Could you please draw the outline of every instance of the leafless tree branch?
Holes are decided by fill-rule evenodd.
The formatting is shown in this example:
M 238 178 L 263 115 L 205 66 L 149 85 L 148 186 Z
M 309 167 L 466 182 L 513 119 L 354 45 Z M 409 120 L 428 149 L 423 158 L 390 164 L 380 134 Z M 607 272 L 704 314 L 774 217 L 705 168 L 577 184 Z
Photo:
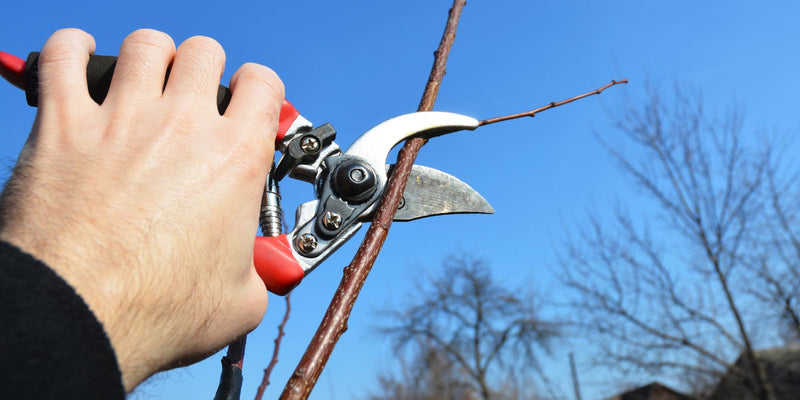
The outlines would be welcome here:
M 609 83 L 597 89 L 564 100 L 551 102 L 544 106 L 528 111 L 520 113 L 497 117 L 487 119 L 479 122 L 479 126 L 487 125 L 499 122 L 526 117 L 534 117 L 539 113 L 546 110 L 564 105 L 583 98 L 594 95 L 598 95 L 608 88 L 615 85 L 628 83 L 628 79 L 623 79 L 621 80 L 613 80 Z
M 401 199 L 412 167 L 419 151 L 428 140 L 421 138 L 413 138 L 407 141 L 399 153 L 393 173 L 386 186 L 381 202 L 364 240 L 350 264 L 345 268 L 342 280 L 317 331 L 281 395 L 281 399 L 303 399 L 307 398 L 339 339 L 347 328 L 347 320 L 365 280 L 370 271 L 385 240 Z M 434 53 L 434 62 L 417 111 L 432 111 L 445 72 L 448 56 L 456 35 L 456 31 L 465 0 L 454 0 L 439 47 Z M 554 102 L 535 110 L 514 116 L 500 117 L 482 121 L 480 126 L 524 116 L 532 116 L 541 111 L 559 106 L 591 95 L 598 94 L 609 87 L 628 80 L 613 81 L 596 90 L 559 102 Z
M 537 372 L 546 387 L 549 383 L 539 367 L 537 351 L 547 351 L 550 342 L 560 332 L 558 324 L 542 320 L 536 307 L 532 305 L 533 297 L 522 291 L 496 281 L 492 278 L 488 264 L 467 255 L 449 256 L 442 270 L 427 282 L 421 284 L 411 303 L 381 314 L 389 316 L 390 324 L 381 328 L 381 332 L 391 338 L 398 354 L 410 345 L 420 351 L 435 349 L 461 370 L 476 394 L 483 400 L 507 398 L 489 377 L 501 375 L 506 372 L 503 368 Z M 442 398 L 430 393 L 429 398 Z
M 574 325 L 603 338 L 603 364 L 616 364 L 656 374 L 669 371 L 709 378 L 728 373 L 750 380 L 755 397 L 766 400 L 775 399 L 773 388 L 755 352 L 759 342 L 754 334 L 765 313 L 750 309 L 756 291 L 791 325 L 798 307 L 790 300 L 800 285 L 792 286 L 798 280 L 776 279 L 776 272 L 787 274 L 796 267 L 772 263 L 781 244 L 792 248 L 791 223 L 781 222 L 780 212 L 786 210 L 774 196 L 785 196 L 783 190 L 768 190 L 773 158 L 768 150 L 742 146 L 742 112 L 735 111 L 721 121 L 707 118 L 701 102 L 679 90 L 674 105 L 666 106 L 657 93 L 650 93 L 649 102 L 642 107 L 629 106 L 617 124 L 618 131 L 641 152 L 639 160 L 615 141 L 613 147 L 603 138 L 598 138 L 640 190 L 658 205 L 657 217 L 635 222 L 626 211 L 620 211 L 606 224 L 594 216 L 576 238 L 569 239 L 561 258 L 565 282 L 575 295 L 571 305 L 581 313 Z M 764 243 L 765 227 L 770 227 L 780 243 Z M 661 240 L 653 239 L 650 228 L 654 222 Z M 747 270 L 758 279 L 746 279 Z M 732 362 L 741 354 L 742 364 Z M 766 215 L 771 203 L 774 215 Z
M 269 385 L 271 373 L 278 361 L 279 352 L 283 336 L 285 335 L 285 327 L 289 319 L 291 307 L 290 302 L 290 298 L 291 294 L 288 294 L 284 297 L 285 301 L 285 312 L 282 320 L 278 327 L 278 333 L 274 341 L 274 348 L 272 357 L 268 365 L 265 369 L 262 381 L 258 388 L 255 396 L 255 400 L 261 400 L 263 396 L 265 389 Z
M 364 240 L 349 266 L 345 268 L 343 278 L 319 327 L 307 349 L 284 389 L 280 399 L 306 399 L 311 391 L 338 340 L 347 328 L 347 319 L 363 284 L 376 259 L 388 233 L 417 154 L 426 140 L 419 138 L 408 140 L 400 151 L 394 171 L 387 184 L 383 198 Z M 434 63 L 421 100 L 418 111 L 432 110 L 443 78 L 449 53 L 455 39 L 456 31 L 465 0 L 454 0 L 439 47 L 434 54 Z

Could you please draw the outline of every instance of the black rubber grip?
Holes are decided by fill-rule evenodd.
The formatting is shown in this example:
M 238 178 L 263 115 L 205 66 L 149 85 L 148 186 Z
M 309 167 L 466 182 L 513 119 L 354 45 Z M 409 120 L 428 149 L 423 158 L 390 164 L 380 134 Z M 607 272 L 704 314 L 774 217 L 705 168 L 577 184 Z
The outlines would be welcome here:
M 87 80 L 89 92 L 92 99 L 99 104 L 102 104 L 108 92 L 116 64 L 117 57 L 111 56 L 91 55 L 87 67 Z M 38 106 L 38 64 L 39 52 L 33 52 L 28 55 L 26 63 L 25 77 L 26 83 L 26 97 L 28 104 L 35 107 Z M 220 115 L 223 114 L 229 103 L 231 98 L 231 92 L 227 87 L 220 85 L 218 89 L 217 98 L 217 104 Z M 165 78 L 165 83 L 169 75 L 169 69 Z
M 223 365 L 219 385 L 214 397 L 214 400 L 239 400 L 243 381 L 242 371 L 238 366 L 227 363 L 224 357 L 222 363 Z

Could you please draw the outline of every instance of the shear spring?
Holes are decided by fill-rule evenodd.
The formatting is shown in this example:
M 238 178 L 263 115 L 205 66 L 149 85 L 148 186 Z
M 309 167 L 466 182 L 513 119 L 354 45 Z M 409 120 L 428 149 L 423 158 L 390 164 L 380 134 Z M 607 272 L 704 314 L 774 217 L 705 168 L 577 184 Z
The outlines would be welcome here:
M 279 187 L 277 181 L 273 176 L 274 164 L 268 176 L 267 181 L 262 199 L 262 204 L 259 217 L 259 224 L 264 236 L 279 236 L 282 232 L 282 228 L 283 214 L 280 205 L 280 196 Z

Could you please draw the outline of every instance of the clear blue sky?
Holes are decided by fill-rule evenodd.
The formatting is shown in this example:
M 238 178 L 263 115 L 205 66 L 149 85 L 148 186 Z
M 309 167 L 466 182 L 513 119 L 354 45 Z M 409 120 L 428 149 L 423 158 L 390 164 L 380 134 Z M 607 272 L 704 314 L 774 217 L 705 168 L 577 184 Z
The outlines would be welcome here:
M 669 89 L 675 81 L 700 88 L 710 109 L 722 111 L 735 102 L 748 111 L 748 127 L 795 132 L 799 121 L 796 95 L 800 92 L 800 31 L 797 26 L 800 4 L 792 1 L 754 2 L 680 1 L 472 1 L 466 6 L 436 108 L 483 118 L 521 111 L 597 87 L 613 79 L 630 78 L 631 84 L 530 119 L 509 122 L 435 140 L 424 148 L 417 162 L 457 175 L 482 193 L 497 209 L 494 216 L 450 216 L 395 225 L 355 308 L 349 326 L 310 398 L 344 400 L 364 394 L 374 383 L 376 373 L 393 367 L 389 345 L 372 331 L 379 308 L 414 294 L 409 278 L 439 266 L 448 253 L 465 249 L 490 260 L 498 278 L 534 287 L 556 299 L 560 295 L 547 266 L 553 262 L 553 245 L 563 231 L 565 223 L 577 220 L 590 208 L 607 209 L 612 202 L 634 196 L 592 135 L 608 133 L 616 106 L 624 97 L 641 98 L 646 78 Z M 227 67 L 224 83 L 241 63 L 255 61 L 274 68 L 285 82 L 287 96 L 307 118 L 316 123 L 332 122 L 339 132 L 338 141 L 344 148 L 371 126 L 395 115 L 415 111 L 450 4 L 450 0 L 366 1 L 283 1 L 105 2 L 44 0 L 34 2 L 6 1 L 0 32 L 0 50 L 23 56 L 39 48 L 56 28 L 79 27 L 95 35 L 98 54 L 116 54 L 123 38 L 134 29 L 148 27 L 168 32 L 178 42 L 198 33 L 216 38 L 227 50 Z M 353 240 L 307 278 L 293 293 L 292 315 L 267 398 L 276 398 L 319 322 L 345 266 L 354 253 L 360 237 Z M 195 366 L 161 375 L 139 389 L 136 399 L 212 398 L 218 380 L 219 355 Z M 10 168 L 28 133 L 35 111 L 26 105 L 23 94 L 9 85 L 0 85 L 0 120 L 5 128 L 0 138 L 0 160 Z M 277 324 L 283 313 L 283 299 L 274 296 L 263 323 L 248 339 L 243 398 L 252 398 L 271 353 Z M 308 184 L 284 184 L 284 205 L 291 224 L 294 206 L 311 198 Z M 566 347 L 545 360 L 555 381 L 567 389 Z M 602 374 L 581 363 L 580 375 L 586 379 L 585 398 L 607 395 L 601 388 Z

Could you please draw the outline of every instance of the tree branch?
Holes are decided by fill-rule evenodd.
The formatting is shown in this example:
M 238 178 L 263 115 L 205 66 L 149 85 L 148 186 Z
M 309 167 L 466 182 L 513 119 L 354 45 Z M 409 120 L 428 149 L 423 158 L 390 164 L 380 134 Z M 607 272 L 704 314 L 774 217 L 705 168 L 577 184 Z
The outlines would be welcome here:
M 557 102 L 552 102 L 544 106 L 526 112 L 491 118 L 479 122 L 479 126 L 487 125 L 509 120 L 525 117 L 534 117 L 537 113 L 569 103 L 593 95 L 597 95 L 601 93 L 606 89 L 617 84 L 624 84 L 628 83 L 628 79 L 621 80 L 613 80 L 609 83 L 597 89 Z
M 263 396 L 265 389 L 269 385 L 271 373 L 278 361 L 279 351 L 282 339 L 285 333 L 285 326 L 288 321 L 291 307 L 290 304 L 290 293 L 285 298 L 286 307 L 284 316 L 278 327 L 278 334 L 274 341 L 274 351 L 270 362 L 265 369 L 261 384 L 259 386 L 254 400 L 261 400 Z
M 306 399 L 310 393 L 339 338 L 347 330 L 347 320 L 362 286 L 375 261 L 388 233 L 417 154 L 426 141 L 418 137 L 408 141 L 400 151 L 394 172 L 388 182 L 379 208 L 361 245 L 349 266 L 345 268 L 341 282 L 318 329 L 295 370 L 284 389 L 280 399 Z M 456 30 L 462 9 L 466 5 L 466 0 L 454 0 L 439 47 L 434 54 L 434 63 L 419 106 L 418 111 L 427 111 L 432 110 L 445 71 L 448 55 L 454 41 Z

